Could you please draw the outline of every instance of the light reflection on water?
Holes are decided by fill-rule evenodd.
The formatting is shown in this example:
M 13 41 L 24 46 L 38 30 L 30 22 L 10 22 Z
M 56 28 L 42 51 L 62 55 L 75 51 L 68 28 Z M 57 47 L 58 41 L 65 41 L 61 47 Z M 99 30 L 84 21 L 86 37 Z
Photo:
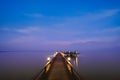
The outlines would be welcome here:
M 47 61 L 46 60 L 47 57 L 52 55 L 53 53 L 54 52 L 49 52 L 45 51 L 47 52 L 0 52 L 0 80 L 31 80 L 34 75 L 35 75 L 43 68 Z M 119 78 L 120 72 L 120 66 L 119 62 L 120 60 L 119 56 L 120 56 L 119 52 L 117 53 L 109 52 L 100 53 L 102 52 L 82 52 L 76 60 L 72 62 L 76 64 L 76 69 L 85 80 L 120 80 L 120 76 Z M 78 66 L 78 70 L 77 68 Z

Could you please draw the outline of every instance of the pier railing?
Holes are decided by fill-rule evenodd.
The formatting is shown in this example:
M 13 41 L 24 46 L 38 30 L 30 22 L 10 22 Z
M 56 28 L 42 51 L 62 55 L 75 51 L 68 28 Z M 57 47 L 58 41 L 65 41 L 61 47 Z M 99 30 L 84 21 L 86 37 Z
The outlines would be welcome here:
M 53 63 L 55 59 L 56 54 L 51 60 L 46 63 L 46 64 L 38 74 L 34 77 L 33 78 L 32 80 L 40 80 L 38 79 L 42 77 L 50 70 L 51 66 Z
M 53 58 L 49 61 L 47 63 L 39 73 L 34 77 L 33 78 L 32 80 L 42 80 L 42 79 L 46 80 L 47 76 L 46 74 L 48 74 L 50 72 L 52 65 L 54 62 L 57 54 L 55 54 Z M 68 70 L 68 74 L 70 74 L 70 75 L 73 79 L 74 80 L 82 80 L 79 78 L 81 78 L 78 72 L 75 70 L 70 62 L 70 61 L 67 60 L 62 53 L 60 53 L 63 57 L 64 62 Z
M 71 74 L 71 75 L 74 79 L 75 80 L 81 80 L 81 78 L 79 74 L 73 67 L 69 60 L 68 60 L 65 58 L 63 53 L 61 53 L 63 57 L 65 60 L 65 62 L 69 71 Z

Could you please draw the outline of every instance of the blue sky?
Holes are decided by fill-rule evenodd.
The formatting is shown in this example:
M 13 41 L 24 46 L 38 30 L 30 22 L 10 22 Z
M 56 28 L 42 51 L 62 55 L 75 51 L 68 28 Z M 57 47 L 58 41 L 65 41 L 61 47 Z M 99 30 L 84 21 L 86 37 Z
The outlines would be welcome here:
M 0 50 L 85 50 L 90 49 L 119 48 L 120 46 L 120 1 L 118 0 L 83 0 L 85 1 L 81 0 L 68 1 L 62 0 L 58 1 L 54 0 L 43 0 L 45 1 L 39 0 L 19 0 L 21 1 L 15 0 L 1 0 L 0 3 Z

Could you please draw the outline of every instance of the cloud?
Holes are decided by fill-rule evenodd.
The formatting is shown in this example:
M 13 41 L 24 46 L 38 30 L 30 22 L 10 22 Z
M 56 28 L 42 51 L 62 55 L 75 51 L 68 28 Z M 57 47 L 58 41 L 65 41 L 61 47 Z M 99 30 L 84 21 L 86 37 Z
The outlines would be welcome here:
M 84 20 L 98 20 L 109 17 L 116 15 L 119 11 L 120 13 L 120 10 L 112 9 L 114 10 L 105 10 L 94 12 L 90 12 L 89 14 L 89 12 L 81 17 L 83 21 Z
M 72 40 L 62 41 L 54 42 L 57 43 L 70 45 L 73 44 L 79 44 L 77 43 L 83 44 L 87 44 L 93 42 L 91 43 L 95 42 L 99 42 L 97 43 L 102 42 L 113 42 L 119 39 L 116 37 L 105 37 L 99 38 L 101 37 L 96 37 L 94 38 L 84 38 Z
M 37 32 L 44 31 L 44 29 L 36 26 L 32 27 L 34 26 L 27 26 L 24 28 L 1 28 L 0 30 L 4 31 L 15 32 L 25 34 L 31 34 Z
M 120 40 L 119 42 L 120 38 L 114 37 L 106 37 L 104 38 L 91 38 L 90 40 L 90 38 L 78 40 L 76 41 L 74 41 L 66 47 L 70 48 L 68 49 L 76 49 L 81 50 L 79 49 L 83 50 L 94 49 L 103 49 L 107 48 L 120 47 L 119 43 L 120 45 Z
M 10 47 L 11 45 L 15 47 L 20 46 L 17 48 L 21 48 L 20 47 L 24 49 L 28 48 L 29 49 L 40 49 L 38 48 L 45 49 L 62 49 L 66 48 L 75 49 L 80 48 L 84 49 L 89 48 L 102 48 L 112 46 L 116 46 L 114 45 L 120 44 L 120 43 L 115 37 L 109 36 L 109 37 L 103 34 L 105 32 L 113 32 L 120 31 L 120 29 L 119 27 L 115 28 L 103 29 L 97 31 L 94 27 L 95 25 L 91 24 L 90 26 L 89 23 L 106 18 L 112 16 L 113 16 L 119 12 L 119 10 L 106 10 L 102 11 L 93 13 L 92 12 L 84 15 L 82 16 L 75 16 L 67 18 L 65 17 L 59 21 L 59 22 L 54 24 L 49 20 L 52 24 L 48 25 L 48 24 L 43 26 L 39 25 L 40 26 L 27 26 L 19 28 L 15 27 L 16 28 L 5 28 L 2 30 L 7 31 L 11 31 L 15 33 L 11 35 L 17 35 L 17 33 L 21 33 L 16 38 L 16 36 L 12 39 L 10 39 L 8 43 Z M 40 16 L 25 14 L 26 16 L 35 17 L 42 17 L 42 15 Z M 54 20 L 58 19 L 60 18 L 56 18 Z M 96 25 L 97 29 L 98 27 L 98 25 Z M 27 34 L 28 35 L 23 35 L 23 34 Z M 101 24 L 100 27 L 102 27 Z
M 41 30 L 39 27 L 26 27 L 28 28 L 16 29 L 12 29 L 15 31 L 21 33 L 26 33 L 24 34 L 28 33 L 26 34 L 30 33 L 37 32 Z
M 116 27 L 114 28 L 105 29 L 101 32 L 120 32 L 120 27 Z
M 95 13 L 90 13 L 86 15 L 86 17 L 96 20 L 97 20 L 108 17 L 112 16 L 117 14 L 120 10 L 115 10 L 117 9 L 113 10 L 105 10 Z
M 1 28 L 0 30 L 5 31 L 11 31 L 11 29 L 9 28 Z
M 112 10 L 104 10 L 93 12 L 89 12 L 82 14 L 84 15 L 80 15 L 69 17 L 59 18 L 59 17 L 56 19 L 60 19 L 62 20 L 58 23 L 54 24 L 52 24 L 54 27 L 60 29 L 58 28 L 63 28 L 67 30 L 69 27 L 69 31 L 71 28 L 71 30 L 75 30 L 78 31 L 78 30 L 83 33 L 86 33 L 87 30 L 90 30 L 96 27 L 97 28 L 98 27 L 102 27 L 104 25 L 105 26 L 109 26 L 106 22 L 108 18 L 111 19 L 108 17 L 110 17 L 114 16 L 120 12 L 120 10 L 114 9 L 110 9 Z
M 30 13 L 32 14 L 28 13 L 24 13 L 24 15 L 30 17 L 39 18 L 44 17 L 42 14 L 38 13 Z
M 66 36 L 68 35 L 64 36 L 63 35 L 59 36 L 58 37 L 58 32 L 57 35 L 54 31 L 51 35 L 48 31 L 47 33 L 45 32 L 41 32 L 44 34 L 30 35 L 32 34 L 28 35 L 24 35 L 18 36 L 14 38 L 9 40 L 9 41 L 4 44 L 5 45 L 13 47 L 13 48 L 22 49 L 40 50 L 40 49 L 43 50 L 48 49 L 46 50 L 51 50 L 58 49 L 56 50 L 68 49 L 66 50 L 73 49 L 87 49 L 85 50 L 90 49 L 105 48 L 108 47 L 106 48 L 117 46 L 119 44 L 120 44 L 119 39 L 115 37 L 94 37 L 80 38 L 82 37 L 77 38 L 77 39 L 71 36 L 72 37 L 68 36 L 70 37 Z M 61 36 L 62 36 L 64 37 L 62 38 Z M 68 38 L 70 39 L 65 39 Z

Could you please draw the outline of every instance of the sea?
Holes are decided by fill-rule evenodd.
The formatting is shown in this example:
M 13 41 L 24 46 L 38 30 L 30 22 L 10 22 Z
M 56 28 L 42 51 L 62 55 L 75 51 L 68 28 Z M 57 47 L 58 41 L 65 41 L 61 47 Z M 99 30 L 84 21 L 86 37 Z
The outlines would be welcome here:
M 41 70 L 45 65 L 47 62 L 47 57 L 49 57 L 53 55 L 55 51 L 1 51 L 0 54 L 0 80 L 32 80 L 34 76 L 36 76 Z M 78 63 L 77 67 L 74 67 L 77 72 L 79 73 L 83 80 L 120 80 L 120 50 L 86 50 L 82 50 L 84 51 L 79 51 L 80 54 L 78 56 Z

